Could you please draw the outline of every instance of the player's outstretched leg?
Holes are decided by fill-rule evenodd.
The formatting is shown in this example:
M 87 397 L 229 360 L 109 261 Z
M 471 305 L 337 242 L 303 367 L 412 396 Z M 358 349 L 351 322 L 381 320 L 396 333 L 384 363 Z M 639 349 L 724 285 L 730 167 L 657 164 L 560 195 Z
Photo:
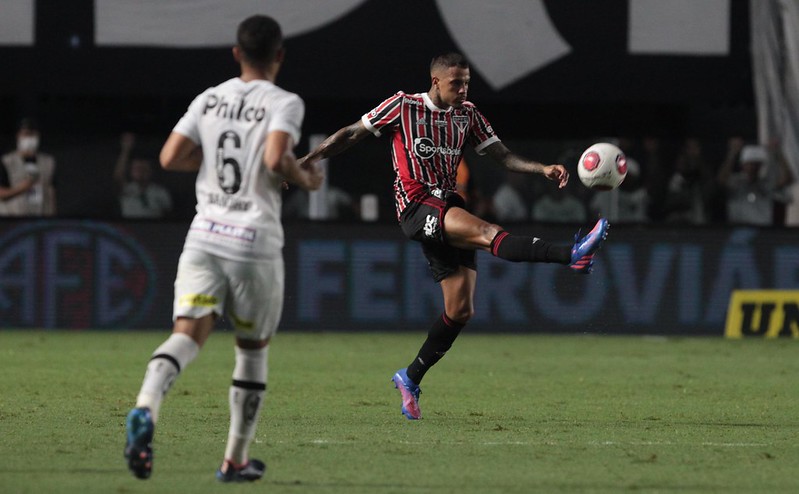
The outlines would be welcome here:
M 592 270 L 594 254 L 601 246 L 604 241 L 607 237 L 610 226 L 606 218 L 600 218 L 590 232 L 580 239 L 580 231 L 575 236 L 575 241 L 571 250 L 571 261 L 569 265 L 573 270 L 586 274 L 590 273 Z
M 392 378 L 396 388 L 400 391 L 402 398 L 401 412 L 410 420 L 416 420 L 421 418 L 421 411 L 418 402 L 421 391 L 420 387 L 407 377 L 407 367 L 397 371 Z
M 266 470 L 266 466 L 263 461 L 251 458 L 245 465 L 235 465 L 231 462 L 226 460 L 216 473 L 216 478 L 221 482 L 239 482 L 254 481 L 260 479 L 264 474 Z
M 151 476 L 153 457 L 152 443 L 154 432 L 154 424 L 149 408 L 133 408 L 128 414 L 126 419 L 127 439 L 124 454 L 128 462 L 128 466 L 130 470 L 137 478 L 143 479 L 147 479 Z

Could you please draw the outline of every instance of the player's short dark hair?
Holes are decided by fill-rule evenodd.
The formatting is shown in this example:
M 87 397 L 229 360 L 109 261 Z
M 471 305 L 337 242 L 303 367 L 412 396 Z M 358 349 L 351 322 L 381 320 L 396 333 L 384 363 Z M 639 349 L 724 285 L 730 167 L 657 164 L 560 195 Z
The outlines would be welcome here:
M 271 17 L 263 15 L 254 15 L 244 20 L 239 24 L 237 32 L 237 43 L 247 61 L 259 64 L 268 64 L 275 60 L 278 52 L 282 47 L 283 37 L 280 25 Z
M 465 57 L 458 53 L 451 52 L 446 54 L 440 55 L 433 58 L 430 65 L 431 72 L 437 69 L 446 69 L 452 67 L 457 67 L 465 69 L 469 69 L 469 64 Z

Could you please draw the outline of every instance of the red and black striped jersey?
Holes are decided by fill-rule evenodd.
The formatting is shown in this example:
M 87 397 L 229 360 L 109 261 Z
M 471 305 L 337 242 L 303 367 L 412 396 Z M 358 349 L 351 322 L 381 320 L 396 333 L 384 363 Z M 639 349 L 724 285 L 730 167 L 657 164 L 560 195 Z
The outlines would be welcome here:
M 396 174 L 394 186 L 396 208 L 398 217 L 411 200 L 437 189 L 444 191 L 455 191 L 457 170 L 464 145 L 468 144 L 474 147 L 475 151 L 482 154 L 485 147 L 499 140 L 489 122 L 472 103 L 466 102 L 459 108 L 441 109 L 435 106 L 427 93 L 409 94 L 400 91 L 363 116 L 362 121 L 367 128 L 378 137 L 384 132 L 391 132 L 391 151 L 394 170 Z

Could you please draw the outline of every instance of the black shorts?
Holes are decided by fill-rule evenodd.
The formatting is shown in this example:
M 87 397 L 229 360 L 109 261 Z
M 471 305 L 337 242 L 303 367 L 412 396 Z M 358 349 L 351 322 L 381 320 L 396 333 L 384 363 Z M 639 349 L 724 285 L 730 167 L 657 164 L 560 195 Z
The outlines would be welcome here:
M 444 235 L 443 224 L 445 213 L 451 207 L 460 207 L 465 209 L 465 202 L 461 196 L 454 192 L 442 192 L 442 199 L 432 194 L 428 194 L 411 202 L 405 209 L 400 218 L 400 225 L 406 237 L 421 243 L 423 252 L 427 259 L 435 281 L 439 282 L 457 271 L 460 265 L 476 271 L 476 250 L 455 248 L 448 244 Z

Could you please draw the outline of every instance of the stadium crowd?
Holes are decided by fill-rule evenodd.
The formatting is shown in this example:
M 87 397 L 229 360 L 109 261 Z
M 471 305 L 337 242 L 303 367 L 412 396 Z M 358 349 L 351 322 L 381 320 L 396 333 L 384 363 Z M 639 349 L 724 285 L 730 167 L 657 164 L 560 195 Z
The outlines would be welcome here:
M 582 151 L 591 141 L 523 142 L 522 147 L 541 151 L 574 172 L 567 188 L 549 189 L 523 175 L 504 172 L 474 153 L 467 154 L 461 164 L 465 179 L 459 188 L 470 208 L 486 218 L 506 223 L 519 222 L 583 223 L 599 214 L 616 223 L 637 223 L 703 225 L 708 224 L 785 225 L 785 208 L 794 200 L 789 189 L 796 180 L 776 141 L 763 146 L 735 136 L 725 140 L 688 137 L 681 139 L 604 137 L 593 140 L 616 142 L 628 156 L 628 175 L 618 190 L 603 192 L 589 190 L 580 183 L 575 170 Z M 190 219 L 194 213 L 193 176 L 173 176 L 162 172 L 157 164 L 157 149 L 147 144 L 156 137 L 125 132 L 99 149 L 94 160 L 105 165 L 93 167 L 83 153 L 77 163 L 68 143 L 60 142 L 58 148 L 51 150 L 36 128 L 36 150 L 26 150 L 25 126 L 35 125 L 32 118 L 21 120 L 15 142 L 7 138 L 0 170 L 0 216 L 57 216 L 114 219 Z M 360 221 L 360 198 L 365 195 L 378 198 L 380 221 L 393 221 L 391 190 L 383 186 L 385 180 L 362 176 L 362 166 L 367 160 L 374 175 L 390 176 L 390 159 L 386 153 L 382 171 L 373 158 L 354 153 L 336 161 L 329 174 L 321 218 L 333 221 Z M 308 208 L 309 198 L 306 192 L 291 187 L 284 192 L 284 220 L 314 219 Z M 80 167 L 90 167 L 96 191 L 88 195 Z M 42 210 L 42 191 L 50 191 L 47 207 Z M 25 169 L 47 169 L 46 174 L 27 173 Z M 40 206 L 24 206 L 31 200 Z

